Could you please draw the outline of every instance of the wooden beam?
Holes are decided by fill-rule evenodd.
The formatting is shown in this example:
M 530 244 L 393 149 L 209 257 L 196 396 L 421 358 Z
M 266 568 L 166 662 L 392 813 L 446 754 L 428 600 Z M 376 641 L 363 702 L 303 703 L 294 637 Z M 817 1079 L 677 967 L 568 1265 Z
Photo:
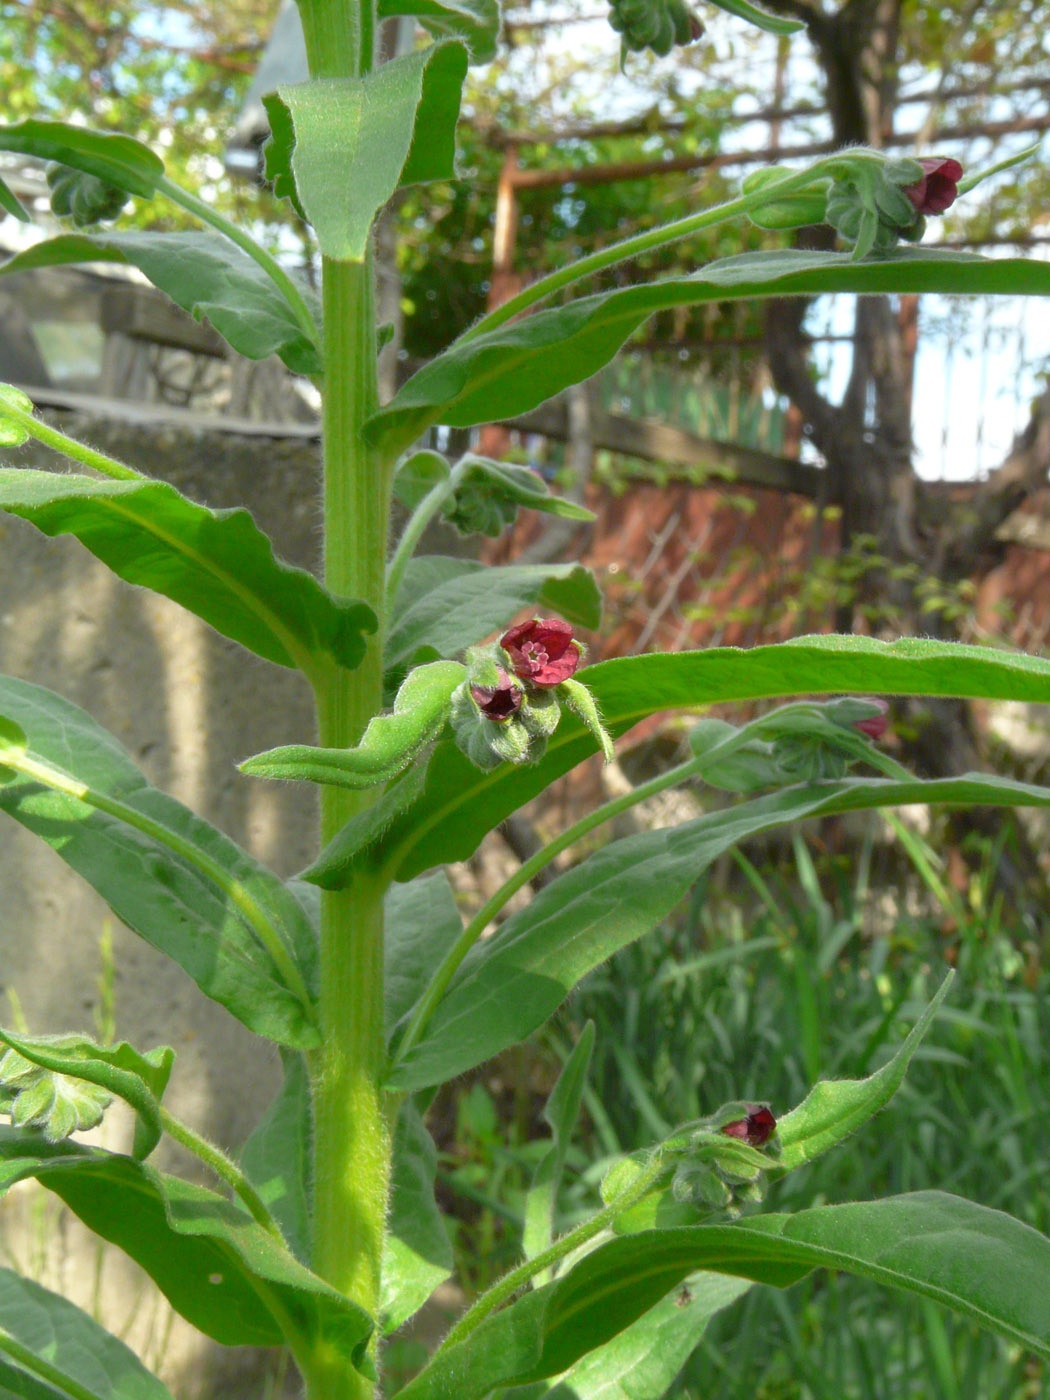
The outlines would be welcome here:
M 737 483 L 789 492 L 815 499 L 821 494 L 823 473 L 816 467 L 756 449 L 700 437 L 680 428 L 661 423 L 592 410 L 592 434 L 595 447 L 642 459 Z M 535 432 L 564 442 L 568 437 L 567 405 L 557 398 L 526 414 L 505 421 L 506 425 L 524 432 Z

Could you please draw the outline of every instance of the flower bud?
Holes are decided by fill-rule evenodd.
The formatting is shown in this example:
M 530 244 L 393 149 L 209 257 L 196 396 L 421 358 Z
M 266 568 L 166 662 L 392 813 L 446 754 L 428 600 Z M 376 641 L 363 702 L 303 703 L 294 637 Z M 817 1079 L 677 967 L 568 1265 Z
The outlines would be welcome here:
M 963 175 L 963 167 L 954 158 L 923 158 L 917 162 L 922 168 L 923 173 L 921 178 L 903 188 L 903 193 L 909 200 L 918 214 L 943 214 L 954 202 L 958 195 L 958 183 Z
M 768 1105 L 749 1105 L 745 1117 L 726 1124 L 721 1127 L 722 1134 L 740 1139 L 755 1147 L 761 1147 L 766 1143 L 776 1128 L 776 1119 Z
M 521 708 L 524 697 L 524 689 L 517 680 L 500 667 L 498 671 L 497 685 L 491 686 L 471 683 L 470 690 L 471 697 L 478 709 L 488 720 L 500 723 L 506 722 Z

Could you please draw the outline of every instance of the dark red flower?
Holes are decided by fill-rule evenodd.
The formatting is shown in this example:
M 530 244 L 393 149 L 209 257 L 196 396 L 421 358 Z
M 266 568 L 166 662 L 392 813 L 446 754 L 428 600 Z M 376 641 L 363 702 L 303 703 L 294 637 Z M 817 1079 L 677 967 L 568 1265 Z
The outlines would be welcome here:
M 524 697 L 524 691 L 504 669 L 499 667 L 499 686 L 488 687 L 475 684 L 470 686 L 471 696 L 483 715 L 489 719 L 501 723 L 510 719 L 521 707 Z
M 723 1134 L 744 1140 L 751 1146 L 759 1147 L 763 1146 L 775 1130 L 776 1120 L 770 1109 L 763 1105 L 747 1105 L 747 1117 L 725 1124 L 721 1130 Z
M 888 713 L 889 707 L 885 701 L 872 698 L 869 702 L 880 707 L 881 713 L 864 719 L 854 721 L 852 727 L 875 742 L 881 739 L 885 733 L 888 725 Z
M 558 619 L 532 619 L 510 629 L 501 639 L 501 645 L 508 655 L 512 666 L 519 679 L 534 686 L 543 687 L 556 685 L 572 676 L 578 667 L 581 653 L 579 645 L 574 641 L 572 626 Z
M 943 213 L 953 204 L 958 194 L 957 185 L 963 174 L 963 168 L 959 162 L 951 158 L 923 158 L 919 162 L 924 172 L 923 178 L 911 185 L 903 188 L 904 193 L 920 215 Z

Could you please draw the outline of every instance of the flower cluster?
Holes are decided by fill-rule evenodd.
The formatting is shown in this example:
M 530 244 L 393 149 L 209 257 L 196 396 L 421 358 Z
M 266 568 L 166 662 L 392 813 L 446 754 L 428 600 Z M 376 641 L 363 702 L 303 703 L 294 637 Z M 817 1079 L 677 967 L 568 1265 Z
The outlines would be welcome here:
M 533 618 L 508 629 L 495 647 L 470 652 L 468 680 L 453 693 L 450 719 L 457 744 L 478 767 L 491 768 L 504 761 L 518 763 L 535 762 L 544 754 L 548 740 L 560 721 L 562 701 L 568 705 L 594 733 L 609 760 L 613 752 L 588 689 L 573 678 L 584 653 L 569 623 L 556 619 Z

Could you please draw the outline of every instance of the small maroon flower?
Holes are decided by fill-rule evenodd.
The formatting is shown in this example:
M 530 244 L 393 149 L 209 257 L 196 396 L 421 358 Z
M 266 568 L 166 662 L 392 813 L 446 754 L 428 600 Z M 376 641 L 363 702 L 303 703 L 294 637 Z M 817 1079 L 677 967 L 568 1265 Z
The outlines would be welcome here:
M 886 702 L 872 697 L 869 703 L 879 706 L 881 713 L 864 719 L 854 721 L 853 728 L 874 741 L 880 740 L 885 733 L 888 725 L 888 713 L 889 707 Z
M 507 721 L 521 708 L 524 697 L 524 691 L 503 668 L 499 668 L 499 686 L 489 687 L 473 684 L 470 688 L 472 698 L 479 709 L 488 719 L 501 723 Z
M 723 1134 L 746 1141 L 750 1146 L 761 1147 L 769 1139 L 776 1127 L 776 1119 L 770 1109 L 763 1105 L 748 1105 L 746 1118 L 739 1119 L 724 1125 L 721 1129 Z
M 508 630 L 501 639 L 501 645 L 508 655 L 515 673 L 523 682 L 540 687 L 554 686 L 571 677 L 579 665 L 581 650 L 573 637 L 573 629 L 569 624 L 557 619 L 532 619 Z
M 959 162 L 951 158 L 923 158 L 919 162 L 925 172 L 920 180 L 903 188 L 903 192 L 912 203 L 919 215 L 943 214 L 954 202 L 958 194 L 957 185 L 963 174 L 963 168 Z

